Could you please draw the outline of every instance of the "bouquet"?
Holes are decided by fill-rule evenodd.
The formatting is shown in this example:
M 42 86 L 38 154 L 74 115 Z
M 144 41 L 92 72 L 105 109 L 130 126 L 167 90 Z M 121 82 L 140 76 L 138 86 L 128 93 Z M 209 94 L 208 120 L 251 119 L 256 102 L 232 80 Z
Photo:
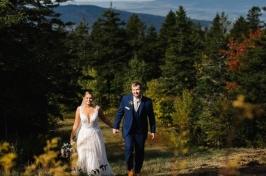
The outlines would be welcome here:
M 72 150 L 73 150 L 72 145 L 69 143 L 64 143 L 61 148 L 61 157 L 64 158 L 70 158 Z

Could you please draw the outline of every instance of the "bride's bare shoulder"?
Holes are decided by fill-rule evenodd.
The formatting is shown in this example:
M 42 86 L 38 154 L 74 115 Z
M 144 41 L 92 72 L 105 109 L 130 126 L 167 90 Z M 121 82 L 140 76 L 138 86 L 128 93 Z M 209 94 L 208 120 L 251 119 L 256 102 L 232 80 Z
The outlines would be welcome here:
M 76 111 L 79 112 L 81 108 L 81 106 L 77 106 Z

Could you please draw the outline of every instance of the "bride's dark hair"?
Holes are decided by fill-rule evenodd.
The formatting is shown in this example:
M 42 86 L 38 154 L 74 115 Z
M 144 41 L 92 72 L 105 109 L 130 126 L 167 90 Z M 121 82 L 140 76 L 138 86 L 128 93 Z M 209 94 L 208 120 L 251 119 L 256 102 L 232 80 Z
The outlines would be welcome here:
M 93 91 L 90 89 L 85 89 L 84 92 L 84 97 L 88 92 L 88 94 L 93 95 Z
M 82 99 L 81 106 L 84 105 L 84 97 L 87 95 L 85 94 L 89 94 L 92 95 L 93 98 L 93 92 L 91 89 L 85 89 L 84 92 Z

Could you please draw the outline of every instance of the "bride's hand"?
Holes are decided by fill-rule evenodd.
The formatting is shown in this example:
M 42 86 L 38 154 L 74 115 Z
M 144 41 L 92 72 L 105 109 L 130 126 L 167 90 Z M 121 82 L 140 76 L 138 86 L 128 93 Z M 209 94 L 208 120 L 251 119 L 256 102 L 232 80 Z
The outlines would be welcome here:
M 72 146 L 75 142 L 71 137 L 70 142 L 70 143 Z
M 115 134 L 120 132 L 119 129 L 113 129 L 113 134 Z

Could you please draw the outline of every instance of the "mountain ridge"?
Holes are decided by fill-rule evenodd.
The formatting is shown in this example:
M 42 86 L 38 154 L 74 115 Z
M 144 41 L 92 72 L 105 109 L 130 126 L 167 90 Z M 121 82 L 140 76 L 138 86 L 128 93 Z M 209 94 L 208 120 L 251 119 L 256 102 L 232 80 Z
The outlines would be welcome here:
M 67 5 L 61 5 L 55 8 L 55 12 L 61 14 L 60 19 L 65 22 L 73 22 L 77 24 L 78 24 L 82 21 L 84 21 L 89 25 L 87 26 L 92 26 L 95 21 L 102 16 L 102 14 L 109 8 L 105 8 L 94 5 L 76 5 L 71 4 Z M 122 21 L 127 22 L 130 16 L 134 14 L 138 15 L 141 20 L 147 26 L 154 26 L 158 31 L 164 21 L 165 17 L 161 16 L 154 15 L 141 13 L 134 13 L 121 10 L 118 9 L 114 9 L 114 11 L 120 14 L 119 17 Z M 209 21 L 191 19 L 196 23 L 200 23 L 203 27 L 207 27 L 209 26 L 211 22 Z

